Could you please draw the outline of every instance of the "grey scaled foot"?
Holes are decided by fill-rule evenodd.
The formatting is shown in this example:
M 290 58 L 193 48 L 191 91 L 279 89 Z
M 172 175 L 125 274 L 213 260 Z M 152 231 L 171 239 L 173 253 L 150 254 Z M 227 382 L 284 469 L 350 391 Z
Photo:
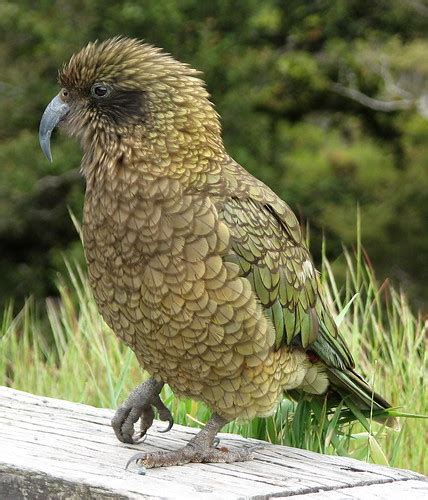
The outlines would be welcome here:
M 181 465 L 189 463 L 228 463 L 251 460 L 253 457 L 251 449 L 238 449 L 232 450 L 222 447 L 215 447 L 218 442 L 215 437 L 217 433 L 227 422 L 222 418 L 214 414 L 206 425 L 195 437 L 191 439 L 187 445 L 177 450 L 165 452 L 138 453 L 131 457 L 127 464 L 126 469 L 132 462 L 143 467 L 138 472 L 144 475 L 145 469 L 166 466 Z
M 163 432 L 169 431 L 172 427 L 174 422 L 171 413 L 161 400 L 159 394 L 164 384 L 153 379 L 149 379 L 132 391 L 128 398 L 117 410 L 111 422 L 112 426 L 117 437 L 121 442 L 135 444 L 141 442 L 154 420 L 154 409 L 158 409 L 159 419 L 169 422 L 168 426 Z M 134 438 L 134 425 L 140 418 L 140 431 L 136 440 Z

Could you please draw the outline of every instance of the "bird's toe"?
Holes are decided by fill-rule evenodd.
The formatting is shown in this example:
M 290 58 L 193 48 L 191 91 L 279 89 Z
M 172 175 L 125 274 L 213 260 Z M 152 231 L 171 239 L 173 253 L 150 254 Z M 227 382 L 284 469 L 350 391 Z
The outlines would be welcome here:
M 136 444 L 136 441 L 134 439 L 134 425 L 139 419 L 143 413 L 144 409 L 140 407 L 122 405 L 116 412 L 111 422 L 111 424 L 118 439 L 122 442 L 132 444 Z M 143 437 L 145 433 L 139 437 Z
M 165 452 L 137 453 L 130 458 L 126 465 L 126 470 L 132 463 L 138 466 L 137 472 L 145 474 L 147 469 L 168 466 L 184 465 L 190 463 L 231 463 L 252 460 L 253 458 L 252 450 L 247 448 L 231 450 L 223 447 L 217 448 L 212 446 L 206 447 L 200 446 L 193 443 L 188 443 L 187 445 L 177 450 Z

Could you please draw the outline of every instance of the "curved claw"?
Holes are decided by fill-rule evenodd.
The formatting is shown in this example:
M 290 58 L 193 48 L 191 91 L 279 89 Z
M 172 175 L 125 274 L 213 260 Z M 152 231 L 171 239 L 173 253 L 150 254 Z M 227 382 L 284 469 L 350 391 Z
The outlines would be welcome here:
M 144 443 L 147 437 L 146 431 L 145 433 L 141 432 L 136 434 L 139 436 L 136 438 L 132 444 L 139 444 Z
M 139 452 L 131 456 L 131 457 L 127 462 L 125 468 L 125 470 L 127 470 L 130 464 L 134 462 L 135 463 L 137 464 L 138 460 L 147 458 L 146 457 L 146 454 L 144 453 Z
M 134 389 L 123 404 L 117 410 L 112 420 L 112 426 L 118 439 L 124 443 L 135 444 L 142 443 L 145 439 L 146 434 L 152 425 L 155 414 L 153 409 L 157 409 L 160 419 L 164 421 L 168 421 L 168 427 L 164 430 L 159 432 L 168 432 L 172 427 L 174 423 L 170 410 L 166 407 L 159 397 L 159 393 L 163 386 L 163 382 L 157 382 L 153 379 L 149 379 Z M 138 422 L 140 419 L 140 432 L 135 434 L 134 424 Z
M 157 432 L 164 433 L 169 432 L 172 428 L 174 424 L 174 421 L 172 416 L 170 415 L 169 419 L 168 420 L 168 424 L 167 428 L 163 429 L 164 430 L 160 430 Z

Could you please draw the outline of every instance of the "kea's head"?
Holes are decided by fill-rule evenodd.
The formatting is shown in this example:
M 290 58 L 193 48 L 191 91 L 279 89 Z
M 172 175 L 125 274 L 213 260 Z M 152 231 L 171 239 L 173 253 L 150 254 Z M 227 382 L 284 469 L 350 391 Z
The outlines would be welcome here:
M 198 77 L 198 72 L 157 48 L 134 39 L 118 37 L 99 43 L 90 43 L 72 57 L 59 73 L 60 93 L 48 104 L 41 121 L 39 135 L 41 147 L 50 161 L 50 136 L 57 124 L 69 134 L 80 138 L 87 158 L 91 156 L 96 148 L 105 152 L 125 151 L 131 147 L 163 156 L 205 143 L 213 147 L 221 144 L 219 122 L 203 83 Z

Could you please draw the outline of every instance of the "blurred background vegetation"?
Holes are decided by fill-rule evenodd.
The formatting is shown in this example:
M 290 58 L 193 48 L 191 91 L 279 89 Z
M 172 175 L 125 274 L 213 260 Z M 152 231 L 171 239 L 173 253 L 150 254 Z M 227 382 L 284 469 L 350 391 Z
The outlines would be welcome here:
M 322 234 L 328 242 L 327 255 L 334 260 L 338 278 L 344 273 L 342 243 L 350 247 L 355 243 L 357 204 L 361 211 L 362 242 L 379 278 L 390 277 L 405 288 L 417 308 L 426 309 L 428 301 L 428 78 L 428 3 L 423 0 L 311 0 L 247 0 L 202 2 L 198 0 L 72 0 L 4 1 L 0 3 L 0 150 L 1 177 L 0 190 L 0 304 L 12 298 L 19 307 L 29 293 L 41 298 L 55 293 L 55 276 L 63 267 L 63 254 L 81 259 L 81 247 L 67 208 L 80 216 L 84 186 L 76 169 L 81 158 L 78 145 L 62 137 L 54 138 L 54 163 L 49 165 L 38 148 L 37 129 L 42 110 L 57 91 L 56 71 L 71 54 L 89 41 L 119 34 L 146 39 L 201 70 L 222 119 L 225 141 L 232 156 L 271 187 L 296 210 L 304 224 L 309 220 L 312 252 L 320 263 Z
M 78 144 L 58 135 L 53 142 L 54 163 L 50 166 L 38 147 L 37 128 L 44 107 L 57 92 L 56 70 L 88 41 L 121 34 L 145 39 L 201 70 L 222 119 L 225 143 L 232 156 L 286 200 L 309 229 L 312 252 L 321 271 L 327 299 L 356 359 L 358 368 L 394 406 L 416 414 L 427 413 L 426 395 L 428 275 L 428 0 L 212 0 L 38 0 L 0 1 L 0 310 L 5 310 L 0 326 L 0 384 L 36 393 L 103 406 L 116 406 L 143 376 L 131 352 L 118 342 L 99 316 L 86 279 L 81 244 L 69 211 L 80 219 L 85 185 L 78 171 L 81 155 Z M 392 433 L 361 418 L 355 426 L 341 421 L 339 407 L 332 416 L 305 399 L 296 404 L 284 400 L 275 416 L 241 425 L 230 424 L 227 430 L 290 445 L 424 471 L 428 470 L 425 421 L 404 419 L 401 433 Z M 194 425 L 207 419 L 207 408 L 190 400 L 176 400 L 166 387 L 164 396 L 179 423 Z M 391 279 L 396 286 L 385 286 L 385 279 Z

